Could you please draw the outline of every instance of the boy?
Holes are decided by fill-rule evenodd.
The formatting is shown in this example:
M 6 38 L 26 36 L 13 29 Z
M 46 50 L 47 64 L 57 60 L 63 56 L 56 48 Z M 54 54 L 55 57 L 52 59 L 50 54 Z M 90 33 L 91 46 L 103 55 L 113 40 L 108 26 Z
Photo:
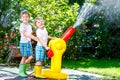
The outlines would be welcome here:
M 21 12 L 20 15 L 20 19 L 22 22 L 20 25 L 20 30 L 19 28 L 20 32 L 20 36 L 21 34 L 20 41 L 20 49 L 22 57 L 21 62 L 20 60 L 19 71 L 19 76 L 23 77 L 27 77 L 28 76 L 26 72 L 26 67 L 27 69 L 28 65 L 33 58 L 32 46 L 30 41 L 32 40 L 30 39 L 33 39 L 37 41 L 38 41 L 37 37 L 34 37 L 32 34 L 32 27 L 28 22 L 30 18 L 30 15 L 27 10 L 25 10 Z
M 35 20 L 35 26 L 37 27 L 36 34 L 40 42 L 37 42 L 36 48 L 35 52 L 36 50 L 36 63 L 34 67 L 34 76 L 38 78 L 44 78 L 42 75 L 42 64 L 46 57 L 45 49 L 48 50 L 49 48 L 48 46 L 47 48 L 48 37 L 50 39 L 54 39 L 54 37 L 49 36 L 47 31 L 45 27 L 44 26 L 44 22 L 43 18 L 39 17 L 36 17 Z

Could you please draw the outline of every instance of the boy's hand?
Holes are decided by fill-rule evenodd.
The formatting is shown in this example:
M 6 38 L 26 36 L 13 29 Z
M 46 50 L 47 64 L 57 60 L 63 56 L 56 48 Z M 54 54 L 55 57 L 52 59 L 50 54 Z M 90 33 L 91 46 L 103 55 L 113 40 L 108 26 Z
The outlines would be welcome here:
M 52 37 L 52 40 L 56 39 L 58 37 Z
M 46 46 L 46 48 L 45 46 L 46 50 L 49 50 L 49 47 Z

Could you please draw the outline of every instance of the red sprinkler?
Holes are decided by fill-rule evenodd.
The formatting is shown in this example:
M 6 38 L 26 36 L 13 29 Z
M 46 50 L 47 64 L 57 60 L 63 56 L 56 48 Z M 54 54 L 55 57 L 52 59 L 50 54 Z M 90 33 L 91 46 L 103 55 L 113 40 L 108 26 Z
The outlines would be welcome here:
M 70 26 L 61 37 L 61 39 L 63 39 L 66 43 L 70 37 L 74 34 L 75 30 L 76 29 L 72 26 Z M 52 56 L 54 55 L 52 50 L 50 48 L 47 54 L 48 58 L 54 57 Z

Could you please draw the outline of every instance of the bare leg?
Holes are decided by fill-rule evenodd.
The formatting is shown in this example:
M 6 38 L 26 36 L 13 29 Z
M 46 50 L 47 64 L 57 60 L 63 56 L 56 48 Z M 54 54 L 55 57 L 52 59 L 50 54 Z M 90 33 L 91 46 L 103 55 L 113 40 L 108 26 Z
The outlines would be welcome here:
M 25 61 L 25 63 L 30 63 L 30 62 L 33 58 L 33 56 L 29 56 Z
M 26 57 L 22 57 L 20 64 L 24 64 L 26 60 Z
M 22 57 L 19 67 L 19 76 L 23 77 L 27 77 L 28 75 L 26 73 L 26 68 L 25 61 L 27 57 Z
M 37 61 L 35 65 L 42 65 L 42 61 Z

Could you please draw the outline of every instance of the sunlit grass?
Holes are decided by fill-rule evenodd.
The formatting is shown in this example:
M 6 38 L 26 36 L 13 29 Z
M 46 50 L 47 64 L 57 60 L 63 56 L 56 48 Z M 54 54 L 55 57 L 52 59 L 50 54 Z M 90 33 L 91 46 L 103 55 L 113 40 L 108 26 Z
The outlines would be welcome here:
M 85 71 L 98 74 L 105 76 L 113 77 L 118 78 L 120 79 L 120 60 L 117 60 L 113 59 L 115 60 L 101 59 L 97 60 L 99 59 L 84 59 L 86 60 L 72 61 L 63 61 L 63 67 L 74 69 L 78 70 Z

